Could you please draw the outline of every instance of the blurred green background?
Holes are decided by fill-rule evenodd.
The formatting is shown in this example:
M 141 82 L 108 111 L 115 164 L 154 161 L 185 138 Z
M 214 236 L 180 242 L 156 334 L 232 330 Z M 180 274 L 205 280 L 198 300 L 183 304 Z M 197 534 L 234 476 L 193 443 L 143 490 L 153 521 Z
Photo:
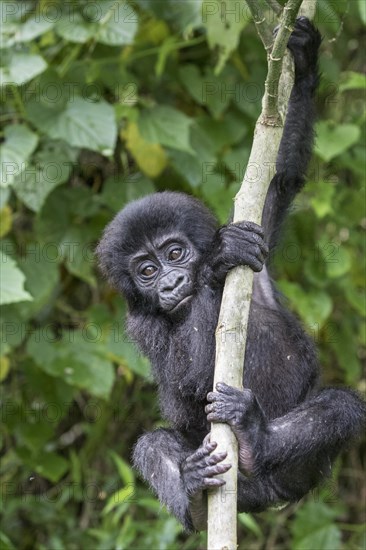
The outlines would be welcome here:
M 0 541 L 1 549 L 192 549 L 205 547 L 205 534 L 186 536 L 130 468 L 131 448 L 140 434 L 161 424 L 147 361 L 138 354 L 124 333 L 124 302 L 100 279 L 92 253 L 105 225 L 126 202 L 155 190 L 170 189 L 186 191 L 203 199 L 225 222 L 248 159 L 255 121 L 259 113 L 266 70 L 265 55 L 243 1 L 189 0 L 81 1 L 2 2 L 1 110 L 1 299 L 2 307 L 1 398 L 2 430 L 1 434 L 2 522 Z M 322 76 L 318 97 L 317 144 L 306 188 L 293 205 L 275 263 L 280 288 L 317 342 L 326 384 L 346 384 L 364 391 L 365 323 L 364 277 L 366 216 L 364 187 L 365 165 L 363 104 L 365 96 L 364 66 L 366 7 L 365 0 L 319 0 L 316 21 L 324 37 L 320 63 Z M 363 549 L 365 489 L 362 442 L 341 457 L 325 485 L 296 505 L 279 512 L 270 511 L 260 515 L 240 515 L 240 549 Z

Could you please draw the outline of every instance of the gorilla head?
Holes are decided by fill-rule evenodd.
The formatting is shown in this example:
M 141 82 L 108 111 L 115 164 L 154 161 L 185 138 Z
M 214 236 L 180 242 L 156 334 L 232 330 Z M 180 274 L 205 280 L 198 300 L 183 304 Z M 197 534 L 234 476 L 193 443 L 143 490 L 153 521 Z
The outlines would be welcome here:
M 97 249 L 101 267 L 112 285 L 124 294 L 128 301 L 130 308 L 140 307 L 159 310 L 167 314 L 175 313 L 188 303 L 195 292 L 197 269 L 210 247 L 217 227 L 217 221 L 209 210 L 199 201 L 182 193 L 164 192 L 151 195 L 131 203 L 120 212 L 107 227 Z

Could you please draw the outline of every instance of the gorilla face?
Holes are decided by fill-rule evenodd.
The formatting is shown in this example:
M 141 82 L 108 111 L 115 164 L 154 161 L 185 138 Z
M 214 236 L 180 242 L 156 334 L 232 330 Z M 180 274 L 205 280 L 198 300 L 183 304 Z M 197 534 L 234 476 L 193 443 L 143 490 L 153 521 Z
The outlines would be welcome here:
M 140 293 L 148 302 L 164 312 L 170 314 L 181 310 L 189 304 L 194 292 L 196 269 L 199 255 L 192 244 L 181 235 L 173 233 L 147 239 L 145 244 L 130 258 L 129 267 L 130 275 Z

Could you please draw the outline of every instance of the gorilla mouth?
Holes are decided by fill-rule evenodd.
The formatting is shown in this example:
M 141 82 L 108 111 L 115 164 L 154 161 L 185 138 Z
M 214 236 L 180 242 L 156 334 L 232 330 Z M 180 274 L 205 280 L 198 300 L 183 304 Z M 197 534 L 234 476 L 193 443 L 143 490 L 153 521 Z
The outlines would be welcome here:
M 169 310 L 169 313 L 173 313 L 177 311 L 182 307 L 185 305 L 192 299 L 193 295 L 187 295 L 178 302 L 173 308 Z

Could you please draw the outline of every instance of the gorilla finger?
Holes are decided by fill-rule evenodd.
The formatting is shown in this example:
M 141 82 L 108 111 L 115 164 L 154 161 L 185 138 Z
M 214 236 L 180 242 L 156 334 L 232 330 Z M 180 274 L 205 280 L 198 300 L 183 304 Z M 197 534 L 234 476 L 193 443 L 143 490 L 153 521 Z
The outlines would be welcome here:
M 258 242 L 257 244 L 252 247 L 249 252 L 252 255 L 258 258 L 259 260 L 264 261 L 265 259 L 265 255 L 263 252 L 262 248 Z
M 205 468 L 203 473 L 205 477 L 211 477 L 216 475 L 220 475 L 227 472 L 232 466 L 230 465 L 232 464 L 216 464 L 216 465 Z
M 211 444 L 215 445 L 215 449 L 217 447 L 217 443 L 213 441 L 211 442 L 211 433 L 209 432 L 205 437 L 203 440 L 202 444 L 203 446 L 207 446 L 211 443 Z
M 213 488 L 222 486 L 226 484 L 227 483 L 223 480 L 219 478 L 204 478 L 203 483 L 204 488 Z
M 226 409 L 222 407 L 223 408 L 217 409 L 217 408 L 207 413 L 207 417 L 206 417 L 208 422 L 214 422 L 226 423 L 228 420 L 228 414 Z
M 207 406 L 209 408 L 205 409 L 206 415 L 211 413 L 216 414 L 223 418 L 224 418 L 226 413 L 227 407 L 231 405 L 231 403 L 225 400 L 224 396 L 222 396 L 222 402 L 218 401 Z
M 245 222 L 236 222 L 230 226 L 227 227 L 237 227 L 244 230 L 253 232 L 260 236 L 264 237 L 264 232 L 263 227 L 253 222 L 247 221 L 243 221 Z
M 217 447 L 217 443 L 213 442 L 203 446 L 205 447 L 201 446 L 200 448 L 187 458 L 187 461 L 193 462 L 201 460 L 201 459 L 206 457 Z
M 202 443 L 201 448 L 202 448 L 206 449 L 210 454 L 217 446 L 217 442 L 211 441 L 210 437 L 211 435 L 209 432 L 205 438 Z
M 220 395 L 216 392 L 209 392 L 206 397 L 207 401 L 213 402 L 218 400 L 220 399 Z
M 266 257 L 268 256 L 269 252 L 269 247 L 266 242 L 262 239 L 261 238 L 257 238 L 256 242 L 261 251 L 263 256 Z
M 225 422 L 225 417 L 216 412 L 211 412 L 207 414 L 207 421 L 210 422 Z
M 231 386 L 223 382 L 217 382 L 215 386 L 218 392 L 228 395 L 233 395 L 237 390 Z
M 240 241 L 236 243 L 240 250 L 246 243 L 250 244 L 248 245 L 254 244 L 258 245 L 264 252 L 268 251 L 268 247 L 264 239 L 263 235 L 258 234 L 251 231 L 241 229 L 237 231 L 232 231 L 236 236 L 240 237 Z M 225 237 L 229 237 L 231 235 L 226 234 Z
M 206 461 L 207 466 L 212 466 L 218 464 L 218 463 L 223 461 L 227 456 L 227 452 L 226 451 L 222 451 L 224 452 L 216 453 L 207 458 Z
M 215 442 L 211 442 L 207 444 L 206 444 L 204 448 L 206 452 L 205 456 L 209 456 L 217 447 L 217 443 Z
M 207 405 L 206 405 L 204 409 L 206 414 L 207 414 L 213 411 L 214 409 L 214 408 L 213 404 L 209 404 Z
M 240 265 L 249 265 L 251 268 L 253 258 L 260 261 L 261 264 L 263 264 L 266 258 L 258 244 L 254 245 L 252 245 L 245 250 L 243 250 L 239 257 L 240 259 L 241 260 L 237 263 Z
M 247 238 L 248 242 L 251 242 L 256 244 L 262 248 L 263 246 L 264 248 L 264 250 L 267 246 L 266 241 L 265 242 L 264 237 L 256 233 L 249 233 Z
M 248 255 L 246 259 L 246 265 L 247 265 L 255 272 L 259 272 L 263 269 L 264 261 L 265 260 L 262 261 L 256 257 L 251 255 Z

